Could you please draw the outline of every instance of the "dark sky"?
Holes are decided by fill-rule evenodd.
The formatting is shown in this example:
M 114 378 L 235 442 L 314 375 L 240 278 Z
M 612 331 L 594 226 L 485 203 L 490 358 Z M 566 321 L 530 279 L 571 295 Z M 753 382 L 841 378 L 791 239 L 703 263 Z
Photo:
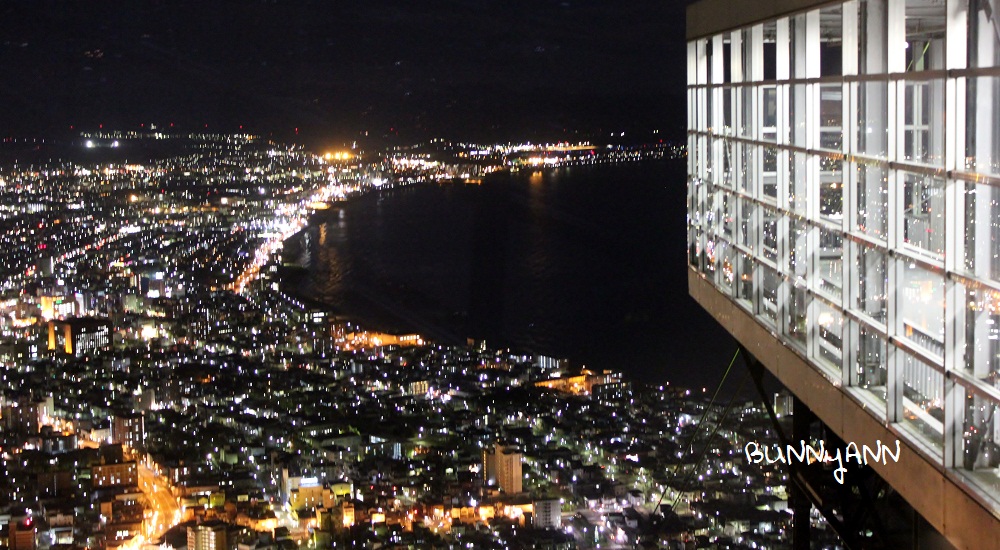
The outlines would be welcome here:
M 138 128 L 140 123 L 223 130 L 247 129 L 283 135 L 298 127 L 304 135 L 345 138 L 367 130 L 373 137 L 388 134 L 403 142 L 433 136 L 464 138 L 570 137 L 587 133 L 660 130 L 666 136 L 683 136 L 683 2 L 679 0 L 307 0 L 241 1 L 183 0 L 135 1 L 26 0 L 0 3 L 0 134 L 33 136 L 70 128 Z

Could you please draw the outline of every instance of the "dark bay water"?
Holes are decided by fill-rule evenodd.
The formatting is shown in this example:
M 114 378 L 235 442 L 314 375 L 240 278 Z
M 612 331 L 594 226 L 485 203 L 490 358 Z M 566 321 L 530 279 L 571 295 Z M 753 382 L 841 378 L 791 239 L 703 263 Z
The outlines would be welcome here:
M 680 161 L 662 161 L 595 167 L 574 167 L 551 171 L 497 176 L 480 185 L 419 185 L 366 195 L 322 214 L 307 230 L 301 259 L 309 269 L 298 290 L 371 327 L 418 331 L 445 341 L 463 341 L 470 336 L 488 343 L 566 358 L 593 368 L 621 370 L 637 381 L 714 387 L 735 349 L 735 342 L 687 296 L 684 235 L 684 167 Z

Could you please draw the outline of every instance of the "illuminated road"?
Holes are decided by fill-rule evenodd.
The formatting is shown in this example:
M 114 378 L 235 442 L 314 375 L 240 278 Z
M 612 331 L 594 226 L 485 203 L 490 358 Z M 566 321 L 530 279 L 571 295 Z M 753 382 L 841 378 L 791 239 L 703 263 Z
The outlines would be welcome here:
M 180 510 L 177 499 L 171 493 L 165 479 L 159 476 L 140 463 L 138 467 L 139 486 L 146 496 L 150 506 L 151 517 L 148 522 L 149 530 L 148 539 L 157 539 L 168 529 L 180 522 Z

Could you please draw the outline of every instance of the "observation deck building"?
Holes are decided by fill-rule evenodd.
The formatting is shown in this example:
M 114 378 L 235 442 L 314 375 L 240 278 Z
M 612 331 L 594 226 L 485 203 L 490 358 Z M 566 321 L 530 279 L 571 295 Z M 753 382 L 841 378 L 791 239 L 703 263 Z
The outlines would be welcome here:
M 840 438 L 858 445 L 902 441 L 899 462 L 872 466 L 925 520 L 957 548 L 1000 548 L 1000 160 L 1000 2 L 996 0 L 702 0 L 688 7 L 687 35 L 689 291 L 734 337 Z

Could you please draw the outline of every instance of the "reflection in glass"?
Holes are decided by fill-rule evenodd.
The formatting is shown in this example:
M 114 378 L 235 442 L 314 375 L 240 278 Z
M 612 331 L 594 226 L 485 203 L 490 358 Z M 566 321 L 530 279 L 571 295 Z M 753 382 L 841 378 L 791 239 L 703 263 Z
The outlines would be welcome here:
M 965 396 L 963 411 L 963 424 L 960 466 L 977 486 L 995 494 L 1000 492 L 1000 419 L 998 415 L 1000 408 L 997 403 L 984 396 L 969 392 Z
M 781 281 L 781 277 L 778 272 L 767 266 L 762 265 L 758 267 L 761 271 L 761 302 L 758 312 L 763 319 L 773 328 L 777 321 L 777 314 L 778 306 L 777 302 L 778 290 Z
M 773 262 L 777 263 L 778 253 L 778 216 L 776 212 L 763 207 L 761 210 L 762 218 L 762 230 L 761 232 L 763 257 Z
M 797 278 L 805 280 L 808 274 L 808 239 L 810 226 L 804 221 L 800 219 L 792 219 L 789 221 L 788 248 L 788 261 L 786 267 L 787 271 Z
M 857 220 L 857 229 L 874 238 L 885 239 L 888 227 L 888 194 L 887 173 L 885 167 L 861 165 L 858 168 L 857 202 L 856 206 Z
M 885 255 L 875 249 L 863 245 L 858 247 L 855 270 L 858 276 L 859 290 L 856 302 L 857 309 L 874 320 L 884 324 L 887 316 L 887 267 Z
M 800 350 L 804 351 L 806 343 L 806 339 L 808 331 L 807 316 L 808 303 L 810 299 L 805 287 L 797 284 L 790 284 L 789 302 L 787 307 L 788 315 L 786 333 L 790 340 L 797 345 Z
M 904 243 L 930 253 L 938 258 L 944 255 L 944 243 L 945 181 L 940 178 L 908 173 L 903 173 L 903 191 Z
M 791 152 L 787 154 L 789 168 L 788 173 L 788 208 L 793 211 L 802 214 L 808 213 L 808 189 L 807 154 L 800 152 Z
M 944 80 L 932 80 L 930 81 L 904 82 L 903 125 L 903 144 L 901 160 L 917 163 L 940 166 L 944 163 Z
M 966 268 L 978 277 L 1000 281 L 1000 188 L 982 184 L 966 183 L 965 199 L 965 227 L 964 252 Z
M 819 148 L 841 152 L 843 145 L 843 98 L 843 90 L 841 84 L 825 84 L 819 86 L 820 92 L 820 141 Z
M 825 363 L 839 371 L 842 365 L 843 331 L 844 320 L 841 312 L 818 300 L 817 305 L 817 317 L 816 322 L 818 331 L 817 336 L 815 358 Z
M 819 235 L 819 244 L 818 279 L 819 289 L 838 299 L 842 296 L 843 272 L 843 238 L 837 233 L 820 228 Z
M 886 398 L 887 362 L 887 346 L 885 340 L 881 338 L 879 334 L 861 324 L 859 330 L 859 336 L 856 351 L 855 373 L 856 377 L 855 385 L 868 391 L 871 395 L 884 402 Z
M 962 357 L 965 369 L 977 379 L 994 388 L 1000 388 L 1000 291 L 984 288 L 969 288 L 962 285 L 965 297 L 964 318 L 959 320 L 958 328 L 959 334 L 958 342 L 963 352 Z
M 908 263 L 904 260 L 898 260 L 903 262 L 901 268 L 902 276 L 897 288 L 897 297 L 896 334 L 906 338 L 912 343 L 939 357 L 944 356 L 944 280 L 943 276 L 920 267 L 913 263 Z
M 843 217 L 844 190 L 843 175 L 843 161 L 826 158 L 820 158 L 820 202 L 819 207 L 820 217 L 839 224 Z
M 903 350 L 897 350 L 902 369 L 903 391 L 902 400 L 903 422 L 914 428 L 924 442 L 938 448 L 943 445 L 943 429 L 944 415 L 942 393 L 943 395 L 943 375 Z

